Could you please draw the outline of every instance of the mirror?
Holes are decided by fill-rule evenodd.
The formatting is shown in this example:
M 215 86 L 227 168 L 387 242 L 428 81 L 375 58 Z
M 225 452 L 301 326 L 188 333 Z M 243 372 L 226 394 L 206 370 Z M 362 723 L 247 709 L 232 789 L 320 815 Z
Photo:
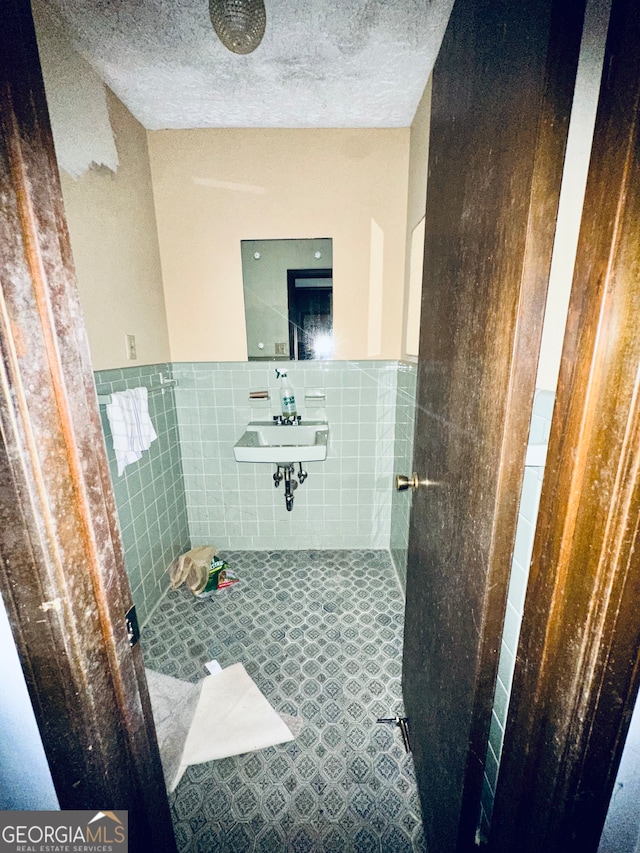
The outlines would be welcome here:
M 332 295 L 332 238 L 316 238 L 312 239 L 241 240 L 242 267 L 248 356 L 249 360 L 292 360 L 329 359 L 333 358 Z

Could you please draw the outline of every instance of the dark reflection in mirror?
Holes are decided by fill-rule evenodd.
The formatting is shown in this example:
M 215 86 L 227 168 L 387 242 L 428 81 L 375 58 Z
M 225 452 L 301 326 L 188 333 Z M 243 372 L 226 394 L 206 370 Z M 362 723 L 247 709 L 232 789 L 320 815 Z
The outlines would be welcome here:
M 289 356 L 291 360 L 331 359 L 333 355 L 332 304 L 332 269 L 327 269 L 287 270 L 289 330 Z

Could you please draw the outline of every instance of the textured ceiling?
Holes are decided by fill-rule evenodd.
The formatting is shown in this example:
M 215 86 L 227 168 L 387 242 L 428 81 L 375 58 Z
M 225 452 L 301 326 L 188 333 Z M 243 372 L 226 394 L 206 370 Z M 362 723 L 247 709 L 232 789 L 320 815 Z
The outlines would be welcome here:
M 262 43 L 254 53 L 243 56 L 230 53 L 218 39 L 210 23 L 207 0 L 52 0 L 67 24 L 75 47 L 147 129 L 210 127 L 399 127 L 410 125 L 443 36 L 454 0 L 265 0 L 268 26 Z

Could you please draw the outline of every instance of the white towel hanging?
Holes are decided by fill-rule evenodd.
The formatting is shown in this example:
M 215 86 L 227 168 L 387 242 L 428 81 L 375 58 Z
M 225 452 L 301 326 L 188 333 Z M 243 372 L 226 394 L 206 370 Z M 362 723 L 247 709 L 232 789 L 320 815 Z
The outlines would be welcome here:
M 119 392 L 113 392 L 111 401 L 106 410 L 111 429 L 114 450 L 118 467 L 118 476 L 122 475 L 125 467 L 141 458 L 143 451 L 148 449 L 150 445 L 157 437 L 148 412 L 148 403 L 147 388 L 143 386 Z

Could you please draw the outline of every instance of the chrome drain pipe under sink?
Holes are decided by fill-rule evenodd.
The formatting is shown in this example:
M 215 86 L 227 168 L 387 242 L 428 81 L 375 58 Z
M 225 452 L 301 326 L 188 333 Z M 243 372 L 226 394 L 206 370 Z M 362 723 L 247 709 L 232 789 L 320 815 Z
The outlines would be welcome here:
M 295 464 L 287 465 L 277 465 L 273 478 L 275 488 L 279 487 L 280 483 L 284 480 L 286 510 L 290 512 L 293 508 L 294 497 L 293 493 L 297 487 L 303 483 L 309 474 L 302 468 L 302 463 L 299 463 L 299 471 L 296 479 Z

